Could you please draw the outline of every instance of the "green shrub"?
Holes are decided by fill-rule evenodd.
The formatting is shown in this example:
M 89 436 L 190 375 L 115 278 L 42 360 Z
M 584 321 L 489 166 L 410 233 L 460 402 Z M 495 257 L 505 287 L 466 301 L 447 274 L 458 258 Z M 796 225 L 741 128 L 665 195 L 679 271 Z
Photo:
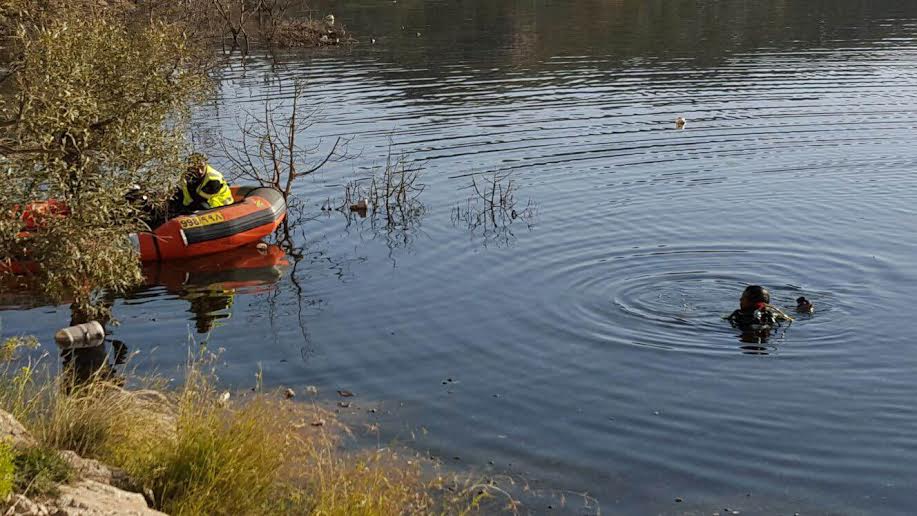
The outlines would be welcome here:
M 52 496 L 56 495 L 58 484 L 68 482 L 73 478 L 73 470 L 71 466 L 60 454 L 57 450 L 44 446 L 35 446 L 18 452 L 13 459 L 14 471 L 14 487 L 17 492 L 32 494 Z
M 14 463 L 15 455 L 12 447 L 10 443 L 5 441 L 0 441 L 0 499 L 7 499 L 12 492 L 14 479 Z

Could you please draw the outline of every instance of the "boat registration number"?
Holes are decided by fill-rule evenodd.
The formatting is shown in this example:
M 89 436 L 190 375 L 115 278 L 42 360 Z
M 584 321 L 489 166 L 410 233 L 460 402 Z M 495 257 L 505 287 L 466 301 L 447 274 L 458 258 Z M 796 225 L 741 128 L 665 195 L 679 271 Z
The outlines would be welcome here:
M 222 213 L 217 212 L 215 213 L 205 214 L 197 216 L 184 217 L 179 219 L 182 229 L 187 229 L 201 227 L 223 222 L 225 221 L 224 217 Z

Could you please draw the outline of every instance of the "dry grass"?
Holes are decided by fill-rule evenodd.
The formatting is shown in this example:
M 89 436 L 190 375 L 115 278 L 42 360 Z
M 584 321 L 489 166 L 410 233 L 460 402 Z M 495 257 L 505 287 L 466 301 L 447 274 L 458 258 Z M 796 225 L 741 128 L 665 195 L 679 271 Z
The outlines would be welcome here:
M 230 399 L 215 389 L 212 376 L 191 365 L 182 388 L 164 394 L 158 390 L 128 390 L 100 378 L 78 386 L 62 384 L 66 375 L 40 381 L 35 364 L 0 371 L 0 406 L 16 414 L 42 446 L 52 449 L 68 449 L 127 471 L 135 490 L 144 492 L 157 508 L 171 514 L 313 514 L 317 515 L 464 514 L 475 512 L 493 491 L 489 488 L 459 483 L 442 475 L 433 463 L 390 449 L 355 452 L 344 451 L 342 445 L 349 437 L 347 428 L 330 413 L 316 406 L 282 399 L 279 393 L 250 393 Z

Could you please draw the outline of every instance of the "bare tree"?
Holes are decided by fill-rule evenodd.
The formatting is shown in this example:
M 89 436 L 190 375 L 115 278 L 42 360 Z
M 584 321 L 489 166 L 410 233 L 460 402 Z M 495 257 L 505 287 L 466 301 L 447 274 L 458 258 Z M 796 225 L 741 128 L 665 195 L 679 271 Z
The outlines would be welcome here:
M 236 139 L 226 138 L 221 140 L 223 154 L 233 166 L 233 178 L 273 188 L 281 192 L 290 211 L 301 214 L 301 204 L 295 193 L 295 186 L 301 179 L 318 171 L 330 163 L 342 161 L 354 157 L 346 151 L 351 138 L 337 137 L 328 151 L 320 153 L 326 142 L 321 138 L 314 139 L 312 144 L 303 144 L 302 140 L 315 123 L 319 114 L 319 109 L 306 109 L 303 104 L 304 82 L 296 81 L 293 86 L 293 95 L 289 103 L 265 101 L 261 114 L 246 112 L 238 122 L 239 135 Z M 295 255 L 295 248 L 292 244 L 292 230 L 302 219 L 288 216 L 281 227 L 280 241 L 290 253 Z

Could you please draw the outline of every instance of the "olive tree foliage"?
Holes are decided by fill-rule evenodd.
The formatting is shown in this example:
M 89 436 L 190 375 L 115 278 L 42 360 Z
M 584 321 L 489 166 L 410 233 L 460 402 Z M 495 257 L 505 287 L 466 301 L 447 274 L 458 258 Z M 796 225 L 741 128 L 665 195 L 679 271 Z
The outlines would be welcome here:
M 142 281 L 139 259 L 126 236 L 145 227 L 140 207 L 125 200 L 133 185 L 139 185 L 149 197 L 163 203 L 177 184 L 186 144 L 184 135 L 188 108 L 207 88 L 206 61 L 181 25 L 131 15 L 130 7 L 100 8 L 94 3 L 33 1 L 18 1 L 18 11 L 0 9 L 7 31 L 11 53 L 5 66 L 10 73 L 0 103 L 0 275 L 10 275 L 10 263 L 29 263 L 31 277 L 52 300 L 72 300 L 82 310 L 92 313 L 93 300 L 102 292 L 124 291 Z M 62 203 L 68 213 L 48 209 L 28 232 L 23 232 L 23 214 L 33 202 L 52 200 Z

